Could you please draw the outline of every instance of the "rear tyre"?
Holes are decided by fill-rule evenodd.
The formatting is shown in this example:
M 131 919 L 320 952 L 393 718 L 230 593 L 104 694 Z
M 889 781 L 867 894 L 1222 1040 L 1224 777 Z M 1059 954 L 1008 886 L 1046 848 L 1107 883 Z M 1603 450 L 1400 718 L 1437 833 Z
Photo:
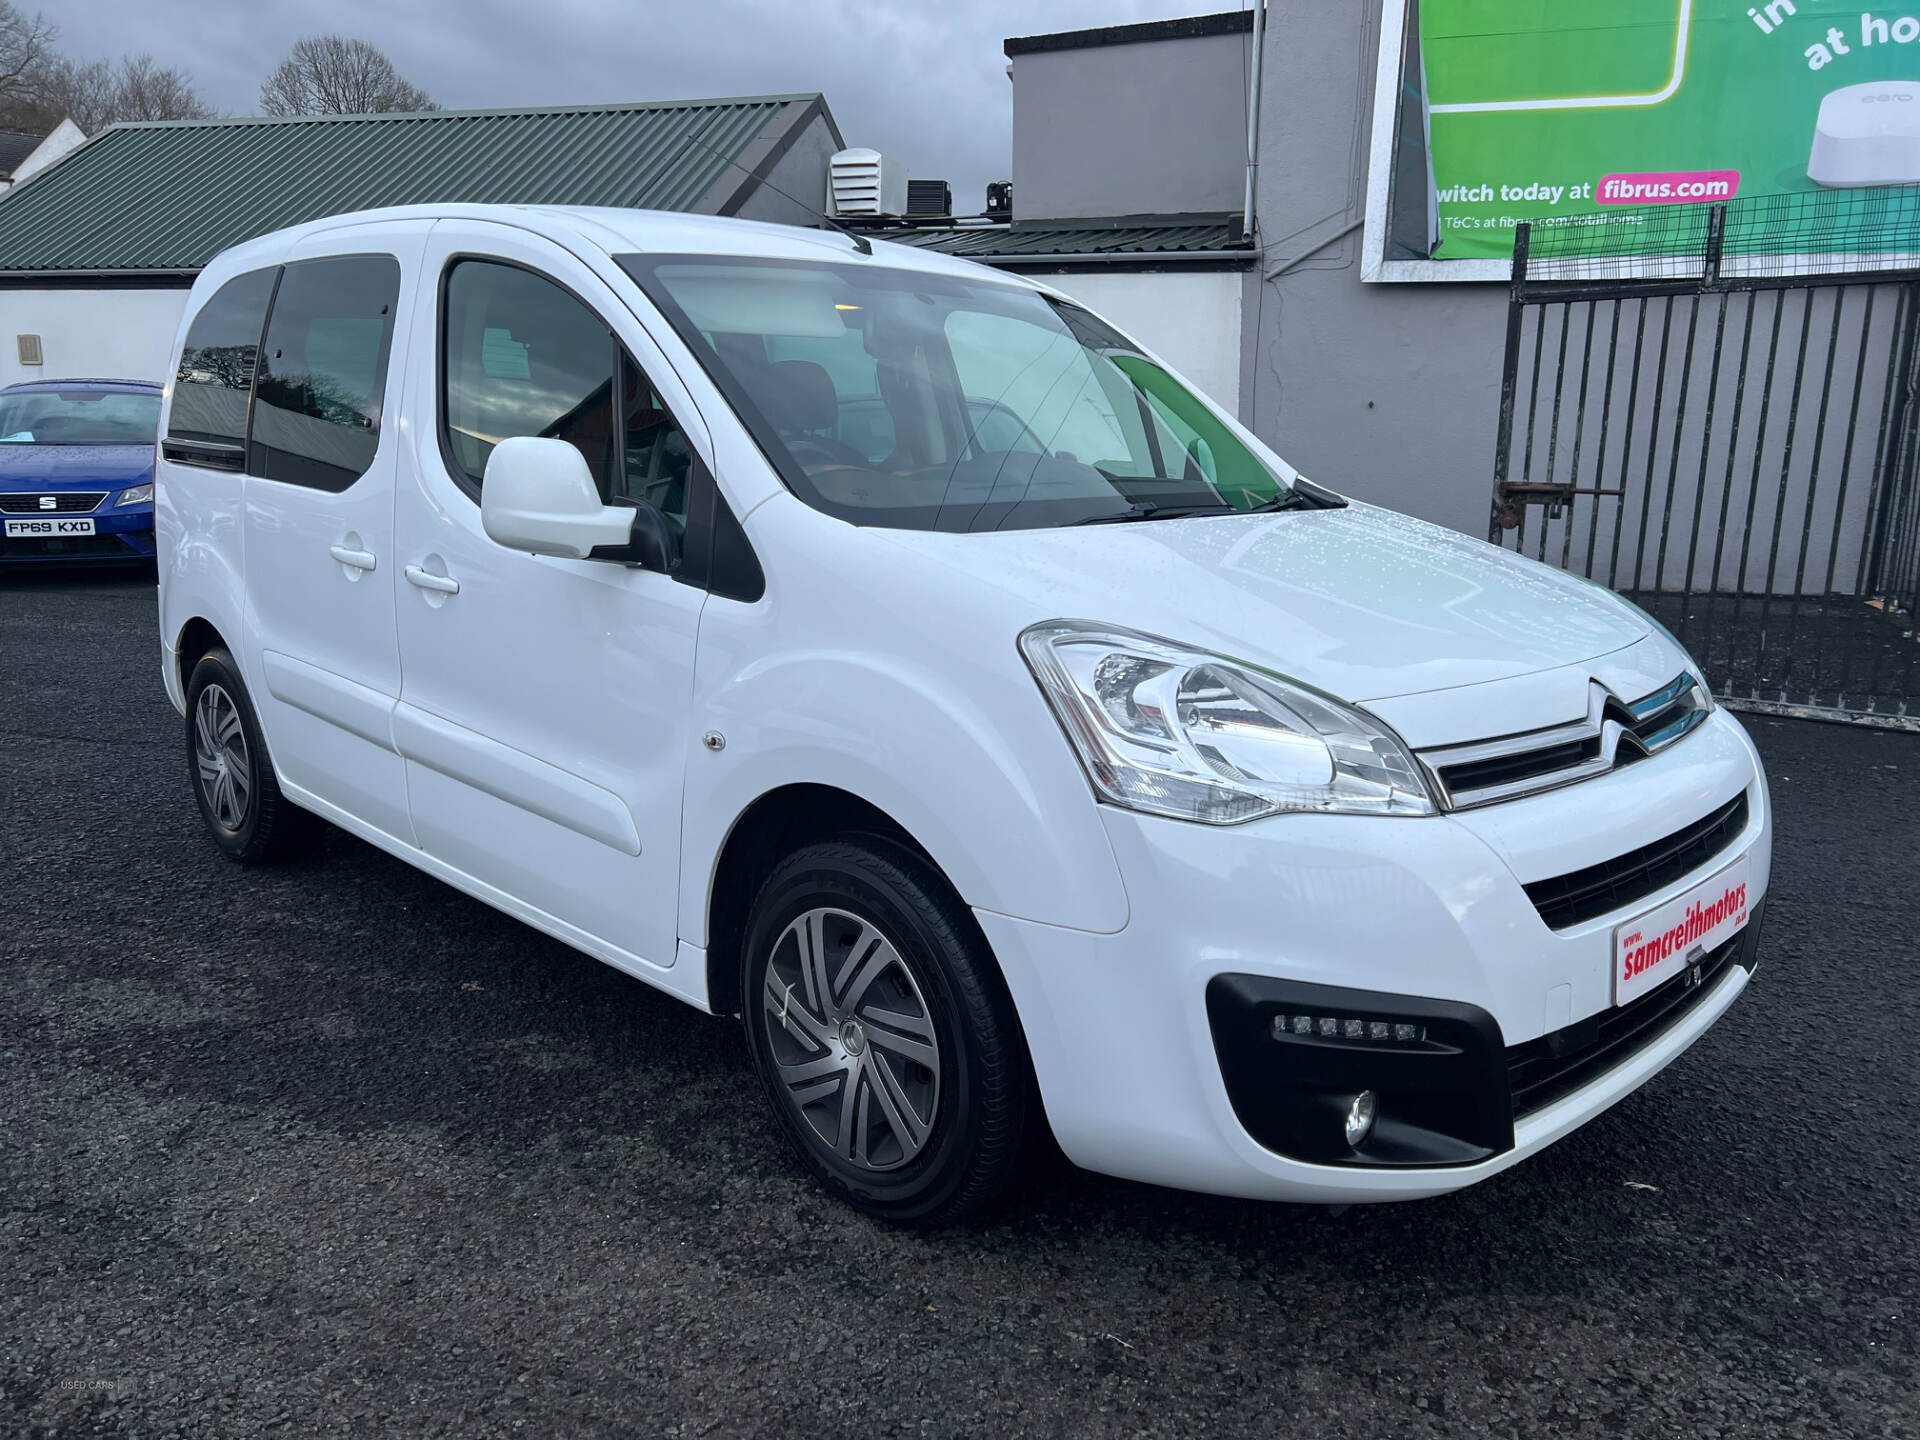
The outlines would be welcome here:
M 214 648 L 195 664 L 186 689 L 185 747 L 190 782 L 209 835 L 229 858 L 246 865 L 283 859 L 300 849 L 312 834 L 312 817 L 292 805 L 281 792 L 249 696 L 231 656 L 224 648 Z
M 780 1124 L 803 1160 L 829 1191 L 870 1216 L 893 1223 L 930 1228 L 960 1220 L 994 1203 L 1018 1182 L 1026 1168 L 1039 1115 L 1024 1038 L 993 960 L 964 906 L 934 869 L 912 851 L 879 837 L 860 836 L 808 845 L 785 859 L 764 883 L 751 911 L 742 959 L 743 1018 L 754 1061 Z

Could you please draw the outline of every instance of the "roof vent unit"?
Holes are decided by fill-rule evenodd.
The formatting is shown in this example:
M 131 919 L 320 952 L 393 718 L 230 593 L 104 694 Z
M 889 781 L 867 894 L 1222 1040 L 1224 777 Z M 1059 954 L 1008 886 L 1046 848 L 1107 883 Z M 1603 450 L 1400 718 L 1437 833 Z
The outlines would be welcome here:
M 986 188 L 986 213 L 991 216 L 1012 216 L 1012 183 L 1008 181 L 990 182 Z
M 906 214 L 910 217 L 951 217 L 953 213 L 952 191 L 948 182 L 943 180 L 908 180 Z
M 837 216 L 902 216 L 908 211 L 908 182 L 906 169 L 871 148 L 850 148 L 835 153 L 830 159 L 830 192 L 832 211 Z

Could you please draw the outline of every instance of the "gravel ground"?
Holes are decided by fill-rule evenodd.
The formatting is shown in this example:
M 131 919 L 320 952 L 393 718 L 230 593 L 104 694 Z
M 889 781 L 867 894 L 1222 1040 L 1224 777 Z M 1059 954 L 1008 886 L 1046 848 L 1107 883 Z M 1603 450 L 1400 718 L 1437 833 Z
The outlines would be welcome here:
M 1754 722 L 1780 813 L 1774 889 L 1758 983 L 1714 1032 L 1640 1093 L 1531 1162 L 1455 1198 L 1340 1213 L 1195 1197 L 1058 1168 L 992 1223 L 928 1237 L 888 1232 L 822 1199 L 781 1147 L 733 1024 L 702 1017 L 334 831 L 311 860 L 266 873 L 232 867 L 201 834 L 186 784 L 178 722 L 161 692 L 150 576 L 0 578 L 0 1299 L 0 1431 L 15 1434 L 893 1434 L 1134 1434 L 1867 1436 L 1920 1434 L 1920 1075 L 1916 1066 L 1920 743 L 1910 737 L 1791 722 Z

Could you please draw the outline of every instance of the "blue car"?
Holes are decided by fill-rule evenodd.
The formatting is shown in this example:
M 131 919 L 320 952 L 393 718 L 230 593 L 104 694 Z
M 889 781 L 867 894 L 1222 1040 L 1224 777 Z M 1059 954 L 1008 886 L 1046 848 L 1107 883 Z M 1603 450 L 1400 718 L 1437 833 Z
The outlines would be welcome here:
M 0 389 L 0 562 L 150 561 L 154 555 L 153 471 L 162 389 L 158 383 L 124 380 L 80 379 L 26 382 Z

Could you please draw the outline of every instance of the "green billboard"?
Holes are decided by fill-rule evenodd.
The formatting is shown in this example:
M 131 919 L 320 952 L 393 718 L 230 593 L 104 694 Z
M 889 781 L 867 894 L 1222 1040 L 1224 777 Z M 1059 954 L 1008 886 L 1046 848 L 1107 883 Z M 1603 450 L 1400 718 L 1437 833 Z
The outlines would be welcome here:
M 1803 248 L 1857 247 L 1873 186 L 1920 184 L 1920 0 L 1887 6 L 1857 0 L 1417 0 L 1418 29 L 1438 232 L 1435 259 L 1507 257 L 1516 223 L 1581 227 L 1592 251 L 1632 256 L 1647 206 L 1708 204 L 1750 196 L 1824 192 L 1829 244 L 1812 234 Z M 1880 237 L 1879 248 L 1920 250 L 1920 236 Z

